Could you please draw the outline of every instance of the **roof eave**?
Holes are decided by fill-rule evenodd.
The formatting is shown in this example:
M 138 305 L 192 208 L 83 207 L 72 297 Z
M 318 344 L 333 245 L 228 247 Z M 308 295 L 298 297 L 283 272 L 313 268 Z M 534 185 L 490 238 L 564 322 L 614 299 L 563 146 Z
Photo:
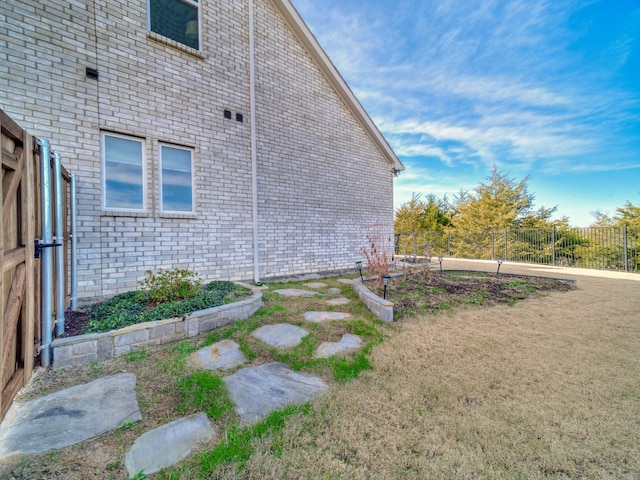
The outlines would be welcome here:
M 352 91 L 295 8 L 289 0 L 270 0 L 315 61 L 322 72 L 348 107 L 359 121 L 365 130 L 380 149 L 391 167 L 391 171 L 395 174 L 405 169 L 404 166 Z

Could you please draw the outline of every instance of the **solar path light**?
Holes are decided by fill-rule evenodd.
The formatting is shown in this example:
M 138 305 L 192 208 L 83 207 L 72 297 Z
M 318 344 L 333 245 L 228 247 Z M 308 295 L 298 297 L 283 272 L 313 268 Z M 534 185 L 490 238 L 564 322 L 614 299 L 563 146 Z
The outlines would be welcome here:
M 384 288 L 383 293 L 383 299 L 386 299 L 386 295 L 387 287 L 391 278 L 391 275 L 387 274 L 383 274 L 381 277 Z
M 364 282 L 362 272 L 362 261 L 355 261 L 356 267 L 359 271 L 361 279 L 361 282 Z

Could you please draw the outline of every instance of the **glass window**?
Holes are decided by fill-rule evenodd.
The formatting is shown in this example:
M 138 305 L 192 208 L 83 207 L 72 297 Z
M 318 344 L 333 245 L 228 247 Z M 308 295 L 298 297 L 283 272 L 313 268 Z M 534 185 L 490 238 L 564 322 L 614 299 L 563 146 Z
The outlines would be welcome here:
M 167 212 L 193 212 L 193 151 L 190 149 L 165 145 L 160 145 L 160 152 L 161 174 L 161 191 L 162 211 Z
M 148 0 L 149 16 L 149 29 L 152 31 L 195 49 L 199 49 L 199 31 L 198 0 Z
M 119 135 L 103 133 L 102 138 L 103 191 L 104 209 L 144 210 L 144 170 L 143 159 L 144 141 Z

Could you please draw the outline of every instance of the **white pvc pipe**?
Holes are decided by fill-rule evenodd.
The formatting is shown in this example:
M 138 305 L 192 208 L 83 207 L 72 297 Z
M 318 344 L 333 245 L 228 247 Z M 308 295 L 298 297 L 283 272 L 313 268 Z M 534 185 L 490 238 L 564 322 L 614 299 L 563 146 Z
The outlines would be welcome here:
M 253 237 L 254 253 L 253 257 L 254 269 L 254 279 L 255 283 L 260 283 L 260 277 L 259 260 L 258 199 L 257 166 L 256 133 L 256 103 L 255 80 L 255 52 L 254 11 L 254 0 L 249 0 L 249 36 L 250 68 L 250 115 L 252 178 L 253 226 Z
M 71 225 L 70 229 L 71 241 L 71 259 L 70 264 L 71 270 L 70 275 L 71 279 L 71 302 L 70 306 L 72 310 L 77 309 L 77 282 L 78 284 L 77 275 L 77 202 L 76 179 L 76 175 L 72 173 L 70 177 L 71 201 Z
M 43 248 L 41 252 L 41 326 L 41 360 L 42 366 L 47 367 L 51 364 L 52 318 L 52 290 L 53 282 L 52 261 L 52 253 L 49 248 Z M 51 210 L 51 167 L 50 160 L 51 154 L 49 140 L 38 140 L 41 169 L 41 179 L 40 183 L 41 197 L 41 231 L 43 244 L 52 244 Z
M 56 308 L 56 335 L 60 335 L 64 332 L 65 292 L 64 237 L 63 212 L 63 185 L 61 157 L 59 153 L 54 153 L 53 157 L 54 161 L 54 174 L 55 196 L 54 201 L 55 223 L 56 232 L 55 239 L 55 243 L 59 245 L 55 247 L 56 296 L 56 300 L 55 304 Z

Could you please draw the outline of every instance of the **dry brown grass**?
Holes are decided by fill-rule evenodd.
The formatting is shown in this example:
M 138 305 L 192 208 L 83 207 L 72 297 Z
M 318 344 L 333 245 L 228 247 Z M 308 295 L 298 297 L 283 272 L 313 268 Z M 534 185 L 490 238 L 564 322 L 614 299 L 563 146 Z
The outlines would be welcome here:
M 353 479 L 438 478 L 640 478 L 640 281 L 578 276 L 578 290 L 555 293 L 518 302 L 514 307 L 470 307 L 401 321 L 386 332 L 388 336 L 372 353 L 374 369 L 347 384 L 334 384 L 330 393 L 313 404 L 309 414 L 290 417 L 282 435 L 255 440 L 255 452 L 241 475 L 233 464 L 220 467 L 210 478 L 230 479 L 345 478 Z M 121 359 L 74 372 L 86 381 L 108 373 L 136 370 L 140 385 L 138 397 L 145 421 L 128 432 L 114 432 L 64 451 L 52 462 L 48 454 L 30 459 L 40 478 L 124 478 L 122 465 L 109 472 L 104 466 L 118 463 L 134 438 L 146 429 L 170 421 L 175 415 L 171 373 Z M 308 309 L 321 308 L 321 299 L 297 299 L 264 321 L 275 324 Z M 40 396 L 53 383 L 58 389 L 72 382 L 67 373 L 51 374 L 56 377 L 33 385 Z M 196 466 L 173 478 L 198 478 Z M 502 271 L 515 273 L 515 267 L 505 264 Z M 88 463 L 81 469 L 71 463 L 79 461 Z M 172 356 L 164 349 L 159 355 Z M 341 332 L 325 332 L 332 337 Z
M 250 478 L 640 478 L 640 282 L 580 277 L 578 290 L 523 301 L 512 307 L 479 308 L 404 321 L 400 332 L 374 350 L 374 371 L 339 389 L 315 405 L 312 415 L 293 419 L 285 430 L 283 454 L 279 459 L 270 453 L 270 440 L 261 442 L 244 475 Z

